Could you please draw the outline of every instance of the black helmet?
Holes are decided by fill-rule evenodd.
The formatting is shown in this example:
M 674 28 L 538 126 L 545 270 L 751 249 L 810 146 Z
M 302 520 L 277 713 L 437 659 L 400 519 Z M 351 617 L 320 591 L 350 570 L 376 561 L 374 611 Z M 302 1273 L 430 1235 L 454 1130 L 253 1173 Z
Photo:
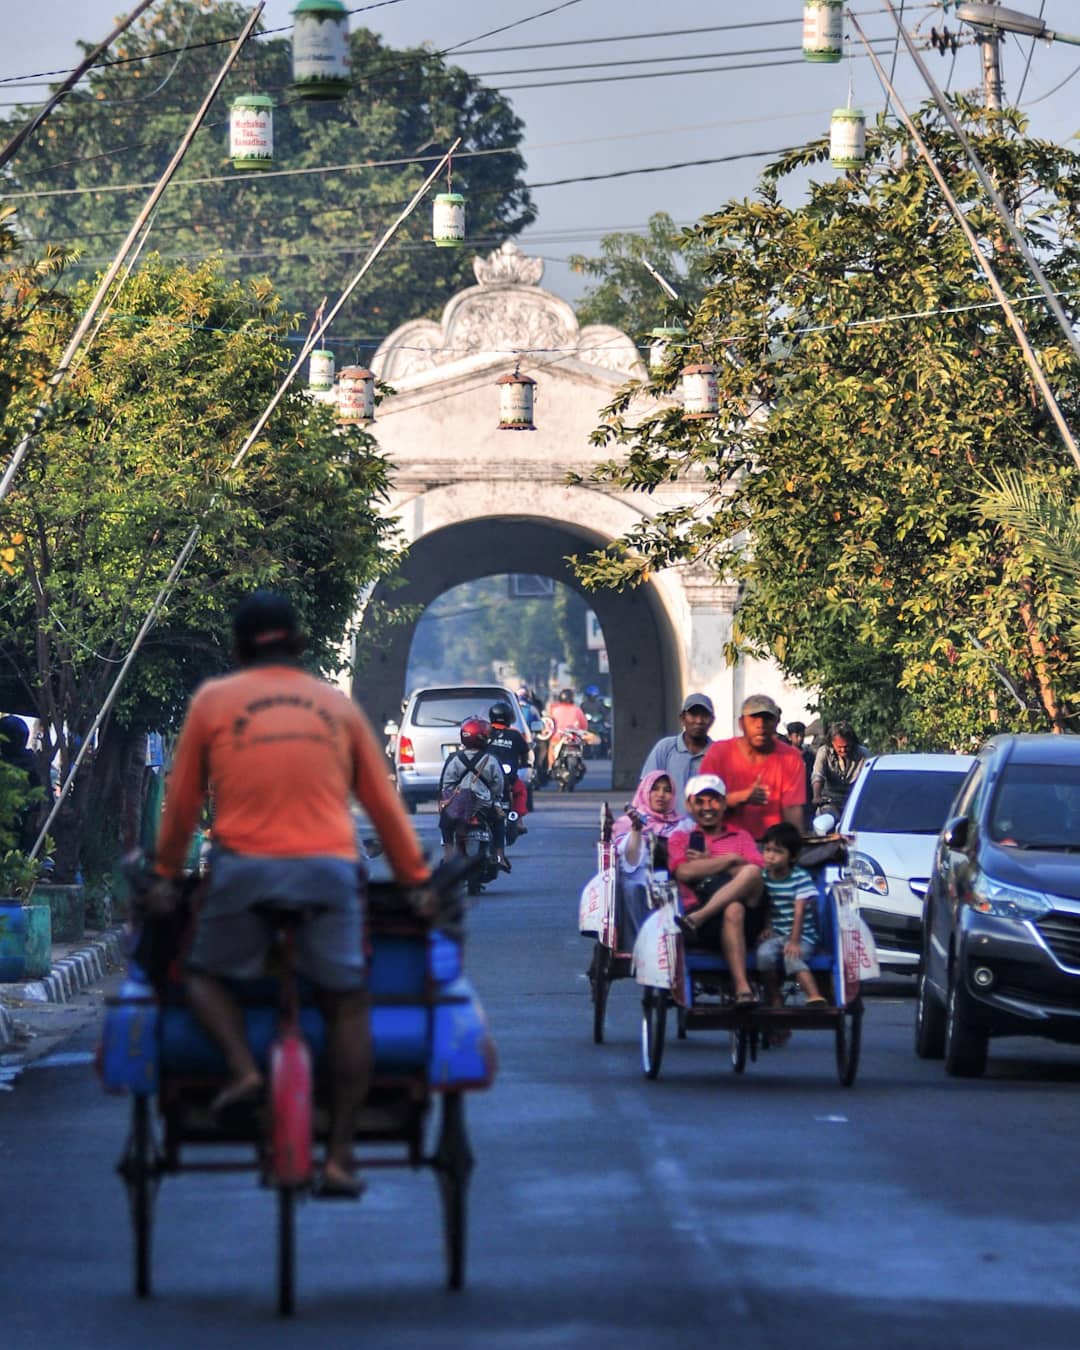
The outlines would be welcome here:
M 492 723 L 499 723 L 505 725 L 509 725 L 513 719 L 513 713 L 510 705 L 506 702 L 501 700 L 492 704 L 489 710 L 489 718 Z
M 559 693 L 559 702 L 566 703 L 574 703 L 574 689 L 566 688 Z

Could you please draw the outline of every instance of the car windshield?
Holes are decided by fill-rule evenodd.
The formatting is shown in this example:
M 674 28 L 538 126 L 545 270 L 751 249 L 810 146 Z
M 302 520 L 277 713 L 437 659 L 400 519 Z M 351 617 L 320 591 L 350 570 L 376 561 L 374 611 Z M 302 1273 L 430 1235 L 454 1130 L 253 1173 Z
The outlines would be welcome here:
M 1033 849 L 1042 848 L 1056 851 L 1080 849 L 1080 765 L 1021 763 L 1006 764 L 995 791 L 988 822 L 989 836 L 994 842 L 1013 847 Z
M 862 784 L 849 826 L 853 832 L 936 835 L 945 823 L 952 802 L 968 770 L 964 764 L 955 770 L 900 769 L 896 770 L 871 769 Z
M 476 690 L 464 690 L 418 695 L 411 717 L 412 723 L 417 727 L 433 727 L 458 728 L 463 721 L 470 716 L 487 718 L 491 703 L 506 697 L 498 689 Z

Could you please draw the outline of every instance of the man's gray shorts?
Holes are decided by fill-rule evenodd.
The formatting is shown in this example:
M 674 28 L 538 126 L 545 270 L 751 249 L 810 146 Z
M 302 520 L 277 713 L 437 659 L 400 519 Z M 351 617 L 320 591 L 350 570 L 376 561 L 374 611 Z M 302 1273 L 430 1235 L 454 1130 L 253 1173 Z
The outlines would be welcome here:
M 299 912 L 302 918 L 295 932 L 295 968 L 319 987 L 334 992 L 351 992 L 364 988 L 363 913 L 358 862 L 329 857 L 287 857 L 244 856 L 215 848 L 210 855 L 210 876 L 207 892 L 199 914 L 188 964 L 191 969 L 230 979 L 249 980 L 265 975 L 266 959 L 274 938 L 275 924 L 256 907 L 275 906 Z

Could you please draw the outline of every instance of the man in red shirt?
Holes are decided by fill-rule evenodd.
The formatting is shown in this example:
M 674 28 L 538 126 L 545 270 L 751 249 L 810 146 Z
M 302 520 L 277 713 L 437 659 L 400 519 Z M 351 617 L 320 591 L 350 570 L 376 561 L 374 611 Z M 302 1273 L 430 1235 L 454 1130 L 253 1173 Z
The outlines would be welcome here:
M 317 985 L 326 1021 L 333 1109 L 322 1193 L 355 1196 L 362 1189 L 351 1164 L 355 1116 L 367 1093 L 372 1058 L 367 994 L 364 987 L 363 922 L 357 840 L 350 802 L 355 796 L 379 832 L 396 878 L 421 905 L 430 905 L 429 871 L 415 835 L 386 773 L 383 752 L 360 708 L 339 691 L 304 671 L 297 660 L 304 643 L 291 602 L 275 592 L 256 591 L 240 604 L 233 619 L 237 672 L 205 683 L 194 693 L 176 747 L 159 834 L 155 868 L 160 879 L 147 902 L 159 911 L 173 903 L 173 880 L 181 874 L 194 828 L 208 791 L 213 791 L 214 822 L 208 886 L 188 960 L 187 993 L 191 1008 L 224 1052 L 232 1077 L 214 1104 L 218 1111 L 260 1095 L 263 1075 L 248 1046 L 242 1012 L 226 982 L 260 976 L 274 929 L 258 907 L 267 902 L 305 915 L 295 934 L 295 965 Z
M 802 831 L 804 824 L 806 793 L 805 769 L 800 751 L 776 737 L 781 708 L 768 695 L 756 694 L 744 699 L 739 720 L 741 735 L 712 743 L 701 764 L 701 773 L 721 776 L 728 788 L 727 802 L 729 823 L 747 831 L 755 840 L 760 840 L 767 828 L 786 820 Z
M 670 871 L 679 882 L 685 914 L 676 919 L 686 935 L 707 946 L 721 947 L 732 977 L 737 1005 L 752 1006 L 756 1000 L 747 978 L 746 959 L 748 942 L 758 940 L 765 916 L 760 904 L 763 891 L 763 859 L 753 840 L 744 830 L 724 824 L 726 784 L 714 775 L 696 775 L 687 782 L 686 801 L 692 819 L 682 822 L 668 837 L 668 860 Z

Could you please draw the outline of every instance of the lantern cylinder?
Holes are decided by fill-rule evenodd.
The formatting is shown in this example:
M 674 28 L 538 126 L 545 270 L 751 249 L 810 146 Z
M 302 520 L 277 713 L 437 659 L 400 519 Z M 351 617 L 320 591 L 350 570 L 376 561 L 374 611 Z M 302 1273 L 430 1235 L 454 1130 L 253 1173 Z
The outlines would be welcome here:
M 335 372 L 335 359 L 332 351 L 323 349 L 316 349 L 311 352 L 309 363 L 309 388 L 318 391 L 328 391 L 333 388 Z
M 439 193 L 434 199 L 433 210 L 432 236 L 435 244 L 440 247 L 460 247 L 465 239 L 465 218 L 466 210 L 464 197 L 460 193 Z
M 338 378 L 337 393 L 337 419 L 339 423 L 350 424 L 371 423 L 374 419 L 374 375 L 370 370 L 356 366 L 342 368 Z
M 805 60 L 818 63 L 838 63 L 843 57 L 843 13 L 842 0 L 806 0 L 803 9 L 803 30 L 802 49 Z
M 830 164 L 837 168 L 848 169 L 861 167 L 866 161 L 866 124 L 864 112 L 859 108 L 848 107 L 833 110 L 830 128 Z
M 699 363 L 683 367 L 681 374 L 681 382 L 684 402 L 683 413 L 684 418 L 692 420 L 710 418 L 718 414 L 718 390 L 715 365 L 707 363 Z
M 672 346 L 676 345 L 686 337 L 686 330 L 680 326 L 660 326 L 650 330 L 649 335 L 650 341 L 648 365 L 650 370 L 656 370 L 662 367 L 667 360 Z
M 268 169 L 273 165 L 273 100 L 266 95 L 239 95 L 234 99 L 230 111 L 230 157 L 234 168 L 245 170 Z
M 292 49 L 293 63 L 293 89 L 300 98 L 308 100 L 331 100 L 343 98 L 350 88 L 350 66 L 348 12 L 341 0 L 300 0 L 293 14 L 294 21 Z
M 516 371 L 500 378 L 497 382 L 500 393 L 500 411 L 499 430 L 536 430 L 533 418 L 535 380 Z

